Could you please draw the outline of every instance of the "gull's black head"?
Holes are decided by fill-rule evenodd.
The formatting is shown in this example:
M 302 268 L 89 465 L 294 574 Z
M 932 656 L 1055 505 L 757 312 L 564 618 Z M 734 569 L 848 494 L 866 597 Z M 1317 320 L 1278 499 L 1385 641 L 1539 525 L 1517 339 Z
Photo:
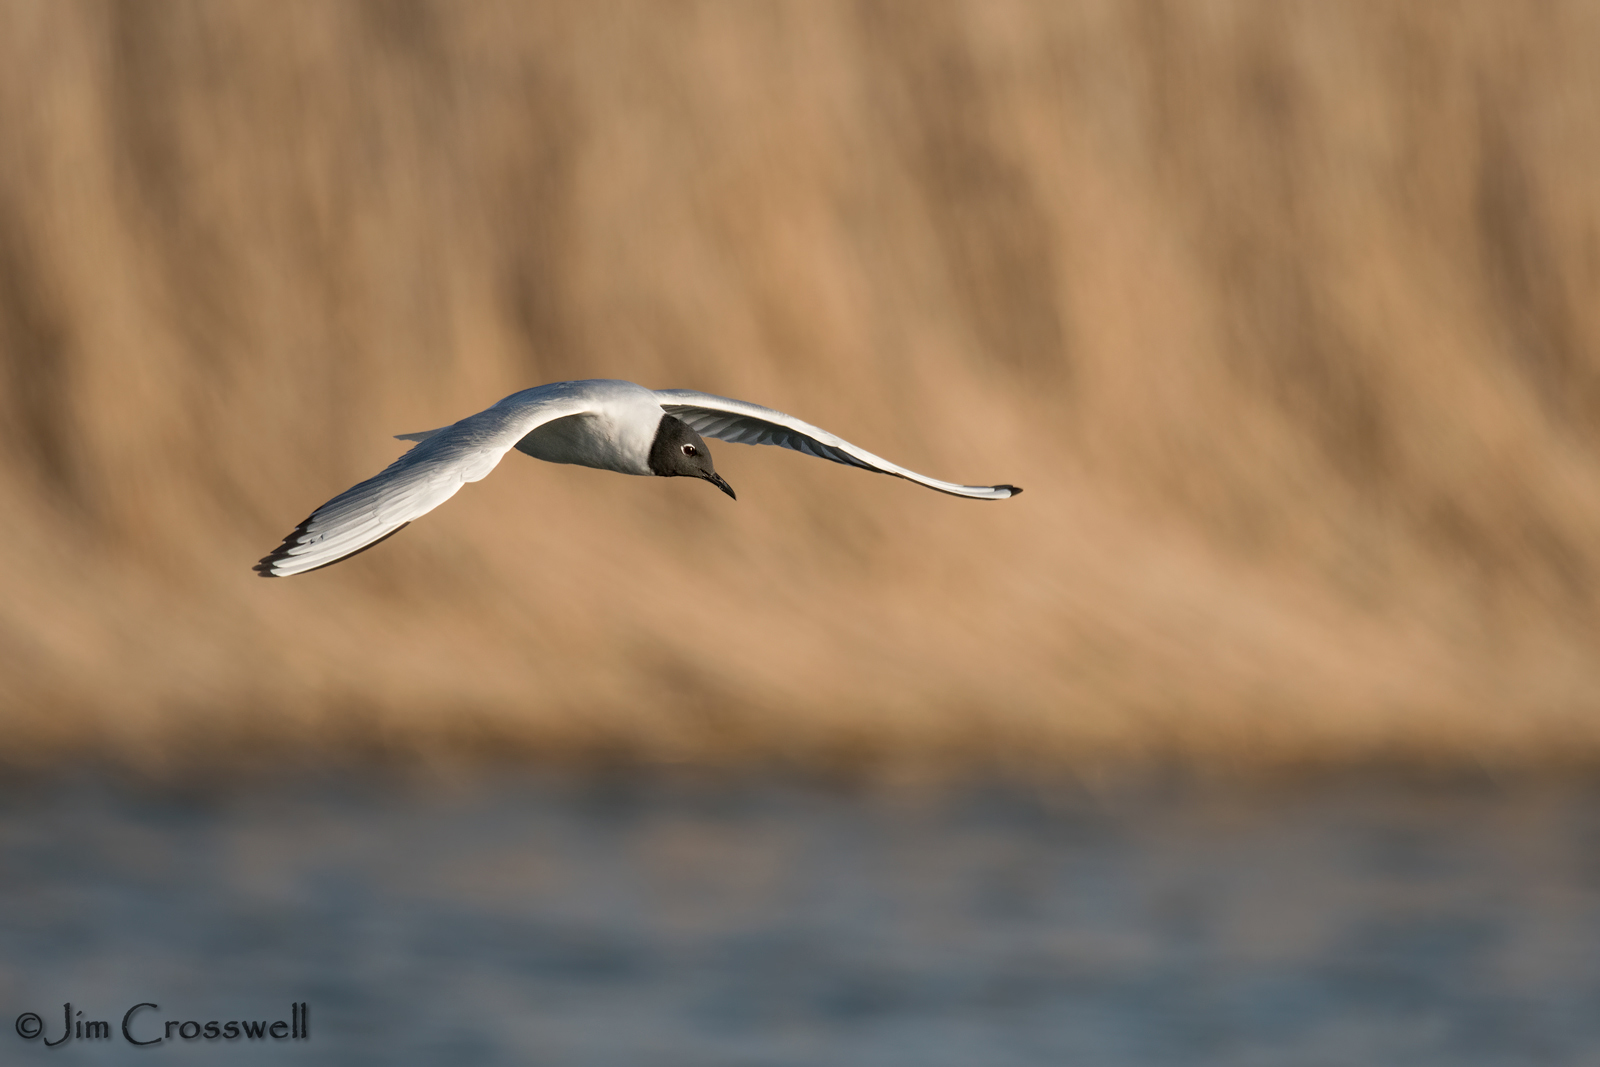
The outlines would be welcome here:
M 711 482 L 732 498 L 736 498 L 734 491 L 715 471 L 711 456 L 702 437 L 679 418 L 663 414 L 648 459 L 648 467 L 654 475 L 664 477 L 687 476 L 700 478 Z

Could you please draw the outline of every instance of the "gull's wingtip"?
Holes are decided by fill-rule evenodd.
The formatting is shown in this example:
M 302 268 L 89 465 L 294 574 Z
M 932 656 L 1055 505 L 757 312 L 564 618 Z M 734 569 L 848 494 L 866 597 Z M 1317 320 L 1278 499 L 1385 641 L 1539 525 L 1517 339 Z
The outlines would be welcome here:
M 1000 485 L 993 487 L 998 490 L 1006 490 L 1009 496 L 1015 496 L 1020 495 L 1023 491 L 1021 487 L 1010 485 Z
M 296 528 L 275 551 L 258 562 L 252 569 L 263 577 L 286 577 L 322 569 L 365 552 L 392 537 L 410 525 L 409 521 L 400 524 L 388 532 L 357 549 L 303 570 L 281 573 L 274 570 L 276 564 L 292 558 L 289 548 L 298 547 L 297 540 L 305 531 L 314 517 L 309 517 Z
M 252 569 L 260 576 L 266 578 L 276 578 L 289 576 L 275 571 L 275 565 L 291 557 L 288 549 L 295 545 L 300 537 L 305 533 L 314 516 L 308 516 L 287 536 L 277 548 L 257 562 Z

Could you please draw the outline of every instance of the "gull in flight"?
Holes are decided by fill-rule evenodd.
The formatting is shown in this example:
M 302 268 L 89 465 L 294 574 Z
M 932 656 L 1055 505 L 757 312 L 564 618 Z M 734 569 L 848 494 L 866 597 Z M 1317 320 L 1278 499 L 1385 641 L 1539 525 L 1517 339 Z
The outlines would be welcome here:
M 842 464 L 901 477 L 944 493 L 976 499 L 1006 499 L 1022 492 L 1012 485 L 966 486 L 934 479 L 900 467 L 795 417 L 753 404 L 689 390 L 653 390 L 619 380 L 588 380 L 546 384 L 510 395 L 487 409 L 441 429 L 397 436 L 418 443 L 381 473 L 350 488 L 318 508 L 253 568 L 263 577 L 285 577 L 326 567 L 372 547 L 452 497 L 464 484 L 484 478 L 512 448 L 539 459 L 643 476 L 702 478 L 734 498 L 733 490 L 716 471 L 702 435 L 734 443 L 776 445 Z

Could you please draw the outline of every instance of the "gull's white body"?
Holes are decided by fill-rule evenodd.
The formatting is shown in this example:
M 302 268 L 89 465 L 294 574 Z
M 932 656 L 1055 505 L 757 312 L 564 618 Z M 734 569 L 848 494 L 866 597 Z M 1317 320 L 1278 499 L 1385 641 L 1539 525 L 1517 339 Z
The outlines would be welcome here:
M 704 436 L 737 443 L 778 445 L 839 463 L 905 478 L 942 492 L 979 499 L 1004 499 L 1021 491 L 1013 486 L 965 486 L 933 479 L 902 468 L 792 416 L 752 404 L 688 390 L 653 391 L 623 380 L 589 380 L 547 384 L 512 394 L 487 409 L 439 430 L 399 436 L 420 442 L 378 475 L 347 490 L 320 507 L 255 568 L 265 576 L 287 576 L 317 569 L 369 548 L 453 496 L 465 484 L 483 479 L 513 447 L 540 459 L 638 475 L 653 475 L 648 459 L 663 414 L 673 415 Z
M 575 464 L 635 475 L 652 475 L 646 462 L 661 415 L 661 405 L 652 391 L 629 382 L 614 380 L 553 383 L 512 394 L 489 409 L 508 408 L 538 420 L 538 425 L 514 443 L 521 452 L 551 462 Z M 578 423 L 561 423 L 562 414 L 547 422 L 542 413 L 575 404 L 580 410 Z

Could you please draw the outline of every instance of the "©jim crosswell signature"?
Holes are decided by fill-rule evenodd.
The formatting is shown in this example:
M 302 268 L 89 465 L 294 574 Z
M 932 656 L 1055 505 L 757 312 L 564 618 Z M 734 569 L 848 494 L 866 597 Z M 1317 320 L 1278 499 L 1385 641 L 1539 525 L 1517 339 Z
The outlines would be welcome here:
M 305 1002 L 292 1003 L 289 1020 L 234 1020 L 228 1021 L 162 1020 L 158 1003 L 144 1002 L 132 1006 L 121 1016 L 121 1035 L 130 1044 L 146 1046 L 177 1040 L 236 1041 L 309 1041 L 309 1005 Z M 63 1005 L 62 1027 L 60 1033 L 52 1038 L 45 1020 L 36 1012 L 24 1012 L 15 1020 L 15 1030 L 19 1037 L 29 1041 L 42 1039 L 45 1046 L 56 1047 L 75 1039 L 85 1041 L 108 1041 L 113 1039 L 110 1022 L 84 1018 L 84 1010 L 75 1011 L 69 1001 Z

